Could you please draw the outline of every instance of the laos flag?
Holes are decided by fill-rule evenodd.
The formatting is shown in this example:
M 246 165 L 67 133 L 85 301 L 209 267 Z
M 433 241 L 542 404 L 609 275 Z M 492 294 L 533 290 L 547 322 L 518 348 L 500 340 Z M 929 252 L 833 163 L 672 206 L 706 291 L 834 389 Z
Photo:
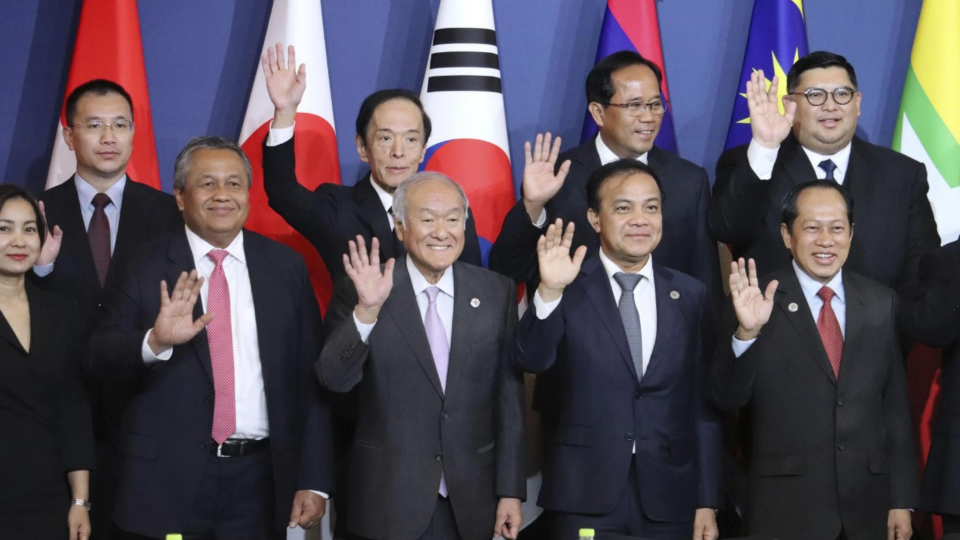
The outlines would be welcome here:
M 491 245 L 498 235 L 503 219 L 515 202 L 493 10 L 491 0 L 441 0 L 421 96 L 421 100 L 432 121 L 432 131 L 421 170 L 439 171 L 459 183 L 465 189 L 479 238 L 483 263 L 486 267 Z
M 656 64 L 660 69 L 663 76 L 661 91 L 664 100 L 669 100 L 669 94 L 661 44 L 659 26 L 655 0 L 608 0 L 602 24 L 596 59 L 596 63 L 615 52 L 626 50 L 633 51 Z M 671 108 L 669 104 L 654 144 L 659 148 L 676 153 L 677 146 Z M 586 116 L 580 142 L 585 143 L 593 139 L 598 131 L 598 127 L 588 112 Z

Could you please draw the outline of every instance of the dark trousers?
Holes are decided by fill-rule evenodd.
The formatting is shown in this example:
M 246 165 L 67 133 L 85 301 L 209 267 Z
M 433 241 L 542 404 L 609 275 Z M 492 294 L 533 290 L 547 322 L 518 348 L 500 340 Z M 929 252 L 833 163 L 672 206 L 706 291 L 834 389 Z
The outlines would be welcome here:
M 628 480 L 617 504 L 611 512 L 604 514 L 580 514 L 560 512 L 549 512 L 548 520 L 550 540 L 577 540 L 580 528 L 593 528 L 598 538 L 610 535 L 620 535 L 643 538 L 650 540 L 671 540 L 691 538 L 693 534 L 693 520 L 680 522 L 659 522 L 649 519 L 643 512 L 635 470 L 636 465 L 632 459 Z
M 943 531 L 944 535 L 951 534 L 960 533 L 960 516 L 956 515 L 946 514 L 941 515 L 943 527 Z
M 274 517 L 275 501 L 272 467 L 269 446 L 251 454 L 241 457 L 225 458 L 212 455 L 208 458 L 195 504 L 182 531 L 168 531 L 172 533 L 182 534 L 184 540 L 283 540 L 286 535 L 285 530 L 277 529 Z M 115 530 L 113 537 L 119 540 L 148 540 L 148 537 Z
M 418 540 L 462 540 L 457 527 L 453 510 L 451 505 L 448 499 L 438 496 L 436 507 L 429 523 L 423 534 L 418 537 Z M 365 538 L 351 533 L 347 538 L 350 540 L 368 540 Z M 490 523 L 490 528 L 492 532 L 494 523 Z

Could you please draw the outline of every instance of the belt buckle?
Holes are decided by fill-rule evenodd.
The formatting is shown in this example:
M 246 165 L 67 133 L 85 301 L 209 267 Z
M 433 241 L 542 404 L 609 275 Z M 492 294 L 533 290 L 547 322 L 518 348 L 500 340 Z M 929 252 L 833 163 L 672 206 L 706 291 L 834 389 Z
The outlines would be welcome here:
M 219 443 L 221 444 L 217 444 L 217 454 L 216 452 L 217 457 L 225 457 L 222 453 L 222 449 L 224 445 L 223 443 Z

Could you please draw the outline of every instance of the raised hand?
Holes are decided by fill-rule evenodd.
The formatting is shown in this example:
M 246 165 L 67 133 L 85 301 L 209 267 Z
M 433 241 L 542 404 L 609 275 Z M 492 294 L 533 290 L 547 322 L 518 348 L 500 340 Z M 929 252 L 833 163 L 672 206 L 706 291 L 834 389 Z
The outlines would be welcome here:
M 261 58 L 261 64 L 265 76 L 268 93 L 271 100 L 275 107 L 275 116 L 272 128 L 285 128 L 293 124 L 297 108 L 303 97 L 306 86 L 306 71 L 305 64 L 300 64 L 298 71 L 296 62 L 295 49 L 293 45 L 289 46 L 286 60 L 284 56 L 282 43 L 278 43 L 272 48 L 268 48 L 266 53 Z
M 43 201 L 39 201 L 39 207 L 41 215 L 40 218 L 44 221 L 48 233 L 40 254 L 34 264 L 37 266 L 44 266 L 55 262 L 61 248 L 63 232 L 59 226 L 55 226 L 51 229 L 45 215 L 45 209 Z
M 537 249 L 541 282 L 538 289 L 541 299 L 545 302 L 551 302 L 560 297 L 564 288 L 574 281 L 578 274 L 586 253 L 586 246 L 579 246 L 571 258 L 570 251 L 573 242 L 574 222 L 569 222 L 564 233 L 562 219 L 557 219 L 538 240 Z
M 755 263 L 753 259 L 749 259 L 749 268 L 742 257 L 737 261 L 731 262 L 731 273 L 729 279 L 731 295 L 739 325 L 736 335 L 739 340 L 747 341 L 755 338 L 759 335 L 761 327 L 768 322 L 772 312 L 774 295 L 778 285 L 778 281 L 774 280 L 769 283 L 765 292 L 761 292 L 758 282 Z
M 356 242 L 349 240 L 349 254 L 344 254 L 343 261 L 346 273 L 353 283 L 358 295 L 358 303 L 354 312 L 361 323 L 370 324 L 375 322 L 382 306 L 388 298 L 393 286 L 393 271 L 395 259 L 389 259 L 382 270 L 380 269 L 379 250 L 379 242 L 377 238 L 372 239 L 370 251 L 367 252 L 364 239 L 361 235 L 357 235 Z
M 794 119 L 797 105 L 792 99 L 784 99 L 784 113 L 780 114 L 777 93 L 779 78 L 775 75 L 768 91 L 765 87 L 765 79 L 762 69 L 752 72 L 751 78 L 746 84 L 746 97 L 748 105 L 753 139 L 762 146 L 769 148 L 777 148 L 780 144 L 790 133 Z
M 548 131 L 545 135 L 538 133 L 532 149 L 529 141 L 525 143 L 525 164 L 522 188 L 524 205 L 532 222 L 536 222 L 547 202 L 554 197 L 561 187 L 569 171 L 570 161 L 565 161 L 558 171 L 554 173 L 561 145 L 561 138 L 557 136 L 551 147 L 551 135 Z
M 153 352 L 157 354 L 174 346 L 185 343 L 197 335 L 216 315 L 212 312 L 207 312 L 194 322 L 193 315 L 193 310 L 205 278 L 198 277 L 196 269 L 188 273 L 183 271 L 178 279 L 172 292 L 168 295 L 167 285 L 166 281 L 161 281 L 160 287 L 161 305 L 156 321 L 148 339 L 148 344 Z

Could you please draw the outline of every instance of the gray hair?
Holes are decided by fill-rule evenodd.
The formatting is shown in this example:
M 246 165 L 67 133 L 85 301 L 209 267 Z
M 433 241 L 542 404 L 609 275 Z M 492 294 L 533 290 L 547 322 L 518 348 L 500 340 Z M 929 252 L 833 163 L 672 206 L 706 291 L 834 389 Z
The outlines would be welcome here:
M 174 176 L 174 190 L 184 191 L 192 155 L 195 151 L 201 149 L 224 149 L 233 151 L 242 159 L 247 176 L 248 188 L 252 186 L 252 168 L 249 160 L 239 145 L 223 137 L 217 136 L 201 136 L 191 139 L 178 155 L 175 163 Z
M 466 218 L 468 213 L 469 205 L 466 194 L 462 187 L 456 182 L 440 172 L 432 171 L 421 171 L 410 176 L 401 183 L 394 192 L 393 205 L 393 213 L 396 219 L 407 226 L 406 216 L 407 218 L 409 191 L 414 187 L 419 184 L 430 181 L 438 181 L 456 190 L 462 200 L 464 212 L 464 228 L 466 228 Z

